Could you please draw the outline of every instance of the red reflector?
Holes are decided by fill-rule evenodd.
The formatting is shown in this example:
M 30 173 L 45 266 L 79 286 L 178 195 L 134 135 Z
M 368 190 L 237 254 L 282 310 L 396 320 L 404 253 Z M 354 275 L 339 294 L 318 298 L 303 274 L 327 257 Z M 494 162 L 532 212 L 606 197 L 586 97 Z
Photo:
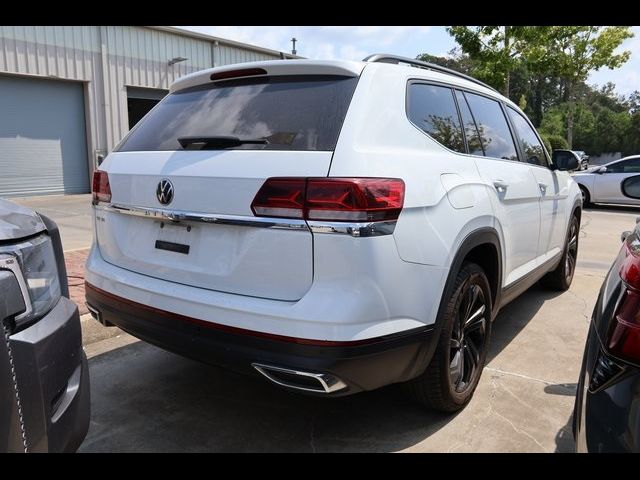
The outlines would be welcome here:
M 99 170 L 95 170 L 93 176 L 92 189 L 93 199 L 94 203 L 101 202 L 110 202 L 112 197 L 110 188 L 108 175 L 107 172 Z
M 625 241 L 621 249 L 620 255 L 624 255 L 625 257 L 620 269 L 620 276 L 625 283 L 631 287 L 640 291 L 640 259 L 635 251 L 630 249 L 628 242 Z
M 256 216 L 266 216 L 342 222 L 366 222 L 397 219 L 403 207 L 405 183 L 399 179 L 360 178 L 271 178 L 266 180 L 254 198 L 251 207 Z
M 216 73 L 211 74 L 210 79 L 213 81 L 234 78 L 252 76 L 263 75 L 267 75 L 267 70 L 260 68 L 251 68 L 247 69 L 239 69 Z
M 622 359 L 636 363 L 640 362 L 640 259 L 635 249 L 631 249 L 628 241 L 623 244 L 619 255 L 624 257 L 620 270 L 621 278 L 628 288 L 624 293 L 609 333 L 607 345 L 612 354 Z
M 624 360 L 632 361 L 636 363 L 640 362 L 640 295 L 632 290 L 627 290 L 625 294 L 611 328 L 608 344 L 609 350 L 616 356 Z

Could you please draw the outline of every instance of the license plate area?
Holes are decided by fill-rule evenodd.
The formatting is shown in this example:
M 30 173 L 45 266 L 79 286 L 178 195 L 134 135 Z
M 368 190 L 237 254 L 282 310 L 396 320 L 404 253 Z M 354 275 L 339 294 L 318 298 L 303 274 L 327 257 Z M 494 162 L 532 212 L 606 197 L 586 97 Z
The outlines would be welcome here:
M 191 247 L 194 232 L 192 226 L 178 223 L 170 223 L 162 221 L 164 222 L 159 222 L 159 228 L 157 237 L 155 243 L 155 248 L 161 250 L 187 255 L 189 254 Z

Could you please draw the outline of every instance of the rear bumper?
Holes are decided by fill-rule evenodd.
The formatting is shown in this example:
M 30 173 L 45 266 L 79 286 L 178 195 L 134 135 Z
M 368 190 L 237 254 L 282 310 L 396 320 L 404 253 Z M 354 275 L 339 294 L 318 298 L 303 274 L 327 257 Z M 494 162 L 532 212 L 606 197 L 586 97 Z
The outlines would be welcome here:
M 89 427 L 90 413 L 90 390 L 87 359 L 82 347 L 81 327 L 77 306 L 66 297 L 62 297 L 55 307 L 43 318 L 31 326 L 11 336 L 10 341 L 16 372 L 16 376 L 24 422 L 28 452 L 71 452 L 77 450 L 84 439 Z
M 433 328 L 424 327 L 372 339 L 349 341 L 330 341 L 299 339 L 238 328 L 172 313 L 126 299 L 87 284 L 86 289 L 87 303 L 101 315 L 103 322 L 113 324 L 141 339 L 165 349 L 188 357 L 244 373 L 258 374 L 252 363 L 329 376 L 344 382 L 344 387 L 331 391 L 330 395 L 339 396 L 377 388 L 388 384 L 410 380 L 424 371 L 433 353 L 435 346 Z

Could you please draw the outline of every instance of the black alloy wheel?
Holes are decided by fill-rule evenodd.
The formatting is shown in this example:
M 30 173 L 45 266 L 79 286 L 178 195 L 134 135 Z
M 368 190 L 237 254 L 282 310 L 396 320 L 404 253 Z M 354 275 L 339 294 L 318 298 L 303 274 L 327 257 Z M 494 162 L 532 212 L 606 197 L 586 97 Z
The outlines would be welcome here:
M 465 407 L 471 399 L 481 376 L 488 352 L 492 323 L 492 302 L 491 288 L 487 277 L 483 269 L 475 263 L 465 262 L 457 273 L 452 288 L 446 291 L 442 301 L 442 311 L 436 321 L 441 327 L 435 350 L 429 364 L 423 373 L 405 384 L 406 389 L 413 398 L 425 406 L 444 412 L 455 412 Z
M 567 249 L 565 256 L 565 266 L 564 271 L 567 284 L 571 284 L 572 279 L 574 274 L 577 260 L 579 227 L 577 219 L 574 217 L 571 224 L 568 238 Z
M 449 369 L 451 384 L 457 393 L 464 393 L 474 382 L 482 367 L 480 364 L 481 352 L 485 345 L 486 328 L 488 307 L 481 287 L 470 279 L 465 286 L 461 294 L 462 298 L 455 319 L 450 342 L 450 360 Z

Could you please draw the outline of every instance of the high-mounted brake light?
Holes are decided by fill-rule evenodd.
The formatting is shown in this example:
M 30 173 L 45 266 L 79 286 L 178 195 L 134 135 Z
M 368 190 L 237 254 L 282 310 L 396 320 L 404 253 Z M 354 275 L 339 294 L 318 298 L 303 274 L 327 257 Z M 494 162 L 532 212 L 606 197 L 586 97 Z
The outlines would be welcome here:
M 257 216 L 278 217 L 339 222 L 367 222 L 397 220 L 403 206 L 405 185 L 401 179 L 374 178 L 268 178 L 256 195 L 251 206 L 253 213 Z
M 625 241 L 620 255 L 626 255 L 620 270 L 620 275 L 627 287 L 616 313 L 608 337 L 607 346 L 611 353 L 617 357 L 635 363 L 640 363 L 640 255 L 629 247 L 629 243 Z
M 99 170 L 95 170 L 93 176 L 92 189 L 93 203 L 104 202 L 110 202 L 112 196 L 110 188 L 109 180 L 107 172 Z
M 267 70 L 260 68 L 250 68 L 246 69 L 239 69 L 227 71 L 216 73 L 211 74 L 210 79 L 213 81 L 215 81 L 233 78 L 253 76 L 262 75 L 267 75 Z

